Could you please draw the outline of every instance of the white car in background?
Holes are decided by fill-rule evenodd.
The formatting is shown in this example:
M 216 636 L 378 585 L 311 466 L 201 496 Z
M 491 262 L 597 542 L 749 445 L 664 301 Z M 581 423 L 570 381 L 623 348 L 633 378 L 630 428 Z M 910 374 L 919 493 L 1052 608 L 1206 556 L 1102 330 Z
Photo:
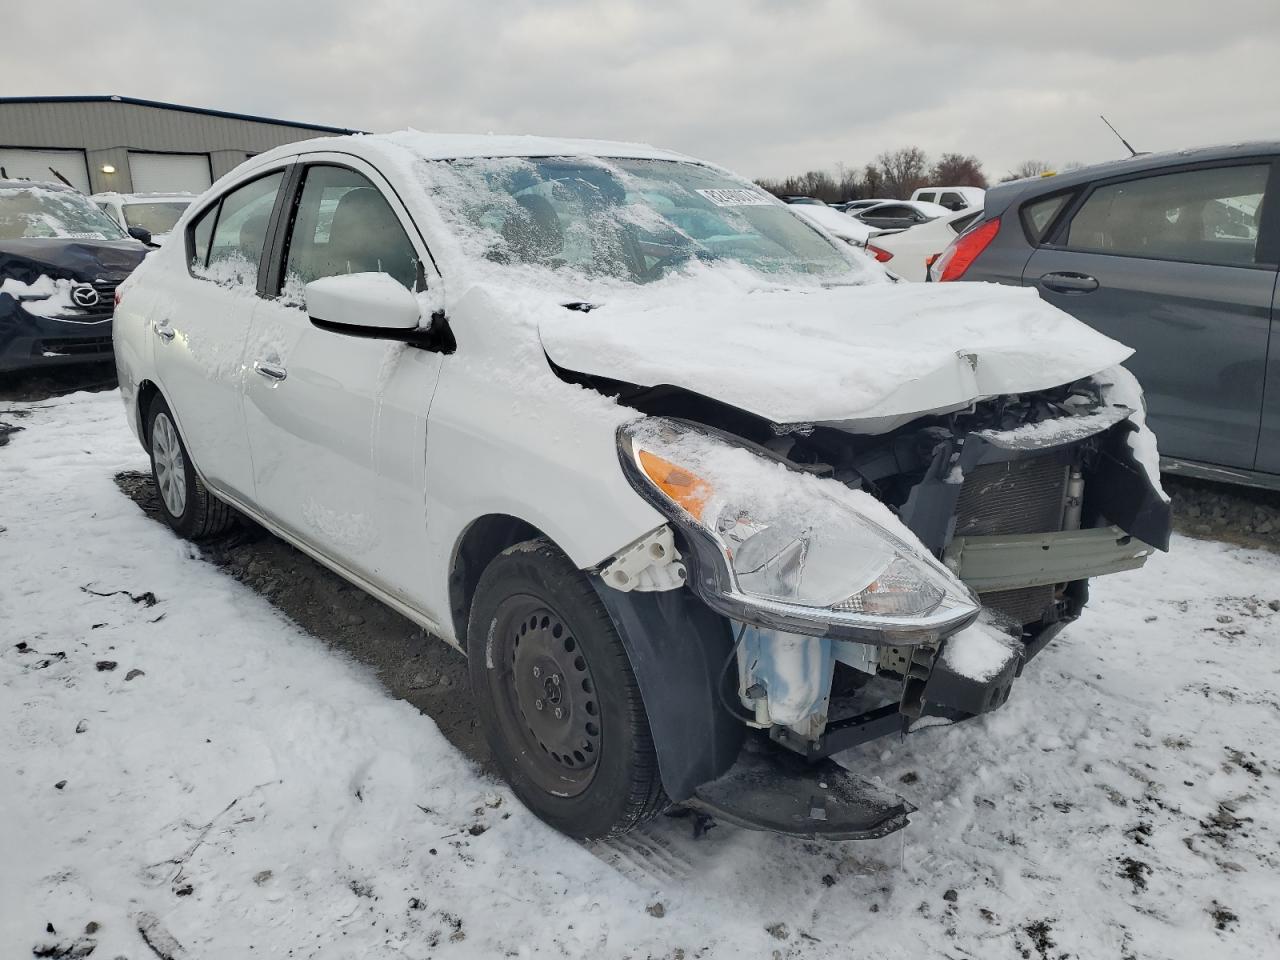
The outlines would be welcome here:
M 876 234 L 867 247 L 867 252 L 871 254 L 890 271 L 907 280 L 924 282 L 928 277 L 928 267 L 951 243 L 966 228 L 981 214 L 981 210 L 965 210 L 931 220 L 901 231 Z
M 936 203 L 954 211 L 977 208 L 983 207 L 985 192 L 983 188 L 963 186 L 950 187 L 942 186 L 931 186 L 916 189 L 909 198 L 913 201 L 918 201 Z
M 987 284 L 905 284 L 746 180 L 691 158 L 633 143 L 406 133 L 304 140 L 257 155 L 220 180 L 180 219 L 173 238 L 118 288 L 114 339 L 124 411 L 151 460 L 163 516 L 180 536 L 217 535 L 239 510 L 467 655 L 478 719 L 511 788 L 538 816 L 576 838 L 610 837 L 683 802 L 743 826 L 832 839 L 875 838 L 905 826 L 911 805 L 829 759 L 855 744 L 999 708 L 1028 661 L 1083 610 L 1089 576 L 1138 566 L 1169 538 L 1169 517 L 1136 382 L 1118 364 L 1132 352 L 1023 290 Z M 1107 649 L 1079 632 L 1063 659 Z
M 829 206 L 810 204 L 793 204 L 790 209 L 797 215 L 813 223 L 839 239 L 857 247 L 865 246 L 869 238 L 875 233 L 875 229 L 857 220 L 848 214 Z
M 161 246 L 187 207 L 195 200 L 195 195 L 190 193 L 156 193 L 124 194 L 112 192 L 94 194 L 89 198 L 115 222 L 131 236 L 153 246 Z

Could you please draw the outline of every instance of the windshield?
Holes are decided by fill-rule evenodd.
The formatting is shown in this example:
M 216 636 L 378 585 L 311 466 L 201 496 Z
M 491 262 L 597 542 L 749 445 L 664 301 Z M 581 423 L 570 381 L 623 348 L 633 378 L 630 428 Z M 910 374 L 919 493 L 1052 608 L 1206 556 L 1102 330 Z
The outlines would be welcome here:
M 189 205 L 190 201 L 165 201 L 163 202 L 133 202 L 125 204 L 123 208 L 124 216 L 128 226 L 146 228 L 154 237 L 169 234 L 179 218 Z
M 109 240 L 124 239 L 126 235 L 119 226 L 84 196 L 75 192 L 32 187 L 0 189 L 0 239 L 34 239 L 47 238 Z
M 697 164 L 659 160 L 574 158 L 517 158 L 429 161 L 433 194 L 446 220 L 457 230 L 468 253 L 497 263 L 530 265 L 573 274 L 575 278 L 610 278 L 637 283 L 649 283 L 695 261 L 736 263 L 767 275 L 801 276 L 823 282 L 867 280 L 870 267 L 857 262 L 778 201 L 754 185 Z

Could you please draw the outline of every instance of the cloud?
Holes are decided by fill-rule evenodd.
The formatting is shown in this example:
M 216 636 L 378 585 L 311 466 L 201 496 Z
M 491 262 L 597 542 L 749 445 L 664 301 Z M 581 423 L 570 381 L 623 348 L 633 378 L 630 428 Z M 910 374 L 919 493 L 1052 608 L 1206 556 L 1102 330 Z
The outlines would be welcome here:
M 6 14 L 6 95 L 113 93 L 373 130 L 402 128 L 547 133 L 648 141 L 716 161 L 754 177 L 868 161 L 881 151 L 914 142 L 933 154 L 946 150 L 976 153 L 995 177 L 1029 157 L 1056 163 L 1110 159 L 1124 151 L 1096 116 L 1103 112 L 1141 149 L 1164 149 L 1211 142 L 1274 137 L 1274 64 L 1280 61 L 1280 7 L 1272 0 L 1219 0 L 1210 6 L 1139 0 L 1077 0 L 1068 6 L 1046 0 L 895 4 L 825 0 L 586 2 L 582 0 L 425 0 L 421 2 L 322 0 L 291 4 L 229 0 L 199 6 L 150 3 L 121 6 L 105 19 L 100 7 L 75 0 L 60 7 L 59 20 L 93 25 L 93 55 L 66 40 L 37 5 L 21 5 Z

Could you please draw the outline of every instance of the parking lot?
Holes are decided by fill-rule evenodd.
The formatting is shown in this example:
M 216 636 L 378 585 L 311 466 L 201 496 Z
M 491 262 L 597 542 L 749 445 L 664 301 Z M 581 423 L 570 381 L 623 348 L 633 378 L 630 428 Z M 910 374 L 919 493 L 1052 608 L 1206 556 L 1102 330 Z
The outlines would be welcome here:
M 1182 535 L 1145 570 L 1098 581 L 1089 613 L 1032 664 L 1006 708 L 956 729 L 938 727 L 841 755 L 846 767 L 873 771 L 918 807 L 906 832 L 865 843 L 805 842 L 672 815 L 623 840 L 581 847 L 539 824 L 489 772 L 472 713 L 462 658 L 265 532 L 245 526 L 199 549 L 177 539 L 158 519 L 146 458 L 126 428 L 118 395 L 100 373 L 11 386 L 0 406 L 0 421 L 16 428 L 0 451 L 6 477 L 4 553 L 23 559 L 2 588 L 8 622 L 19 626 L 0 649 L 0 714 L 15 774 L 0 781 L 0 847 L 7 851 L 0 940 L 48 956 L 138 956 L 138 935 L 160 956 L 309 956 L 848 956 L 851 943 L 867 955 L 1004 958 L 1265 956 L 1278 941 L 1279 717 L 1280 556 L 1274 549 L 1275 498 L 1176 485 Z

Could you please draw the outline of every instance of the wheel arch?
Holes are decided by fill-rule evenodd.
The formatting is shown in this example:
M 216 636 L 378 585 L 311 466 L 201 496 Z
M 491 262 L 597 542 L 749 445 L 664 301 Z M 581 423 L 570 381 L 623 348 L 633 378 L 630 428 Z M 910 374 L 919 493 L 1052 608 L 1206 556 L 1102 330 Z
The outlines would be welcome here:
M 149 455 L 151 451 L 150 436 L 148 428 L 147 415 L 150 406 L 155 398 L 162 395 L 158 386 L 152 380 L 144 379 L 139 382 L 136 389 L 134 413 L 138 427 L 138 437 L 143 447 Z
M 449 567 L 448 588 L 449 612 L 458 643 L 465 648 L 468 620 L 476 588 L 485 569 L 503 550 L 523 541 L 539 538 L 551 539 L 542 531 L 529 522 L 508 514 L 491 513 L 478 517 L 465 528 L 455 543 Z
M 695 787 L 723 773 L 736 760 L 746 728 L 723 707 L 719 688 L 724 680 L 722 669 L 734 646 L 728 622 L 705 605 L 688 588 L 666 591 L 622 593 L 607 585 L 598 574 L 584 571 L 604 604 L 622 640 L 644 702 L 664 787 L 672 800 L 687 800 Z M 492 560 L 510 546 L 541 537 L 563 552 L 553 539 L 531 523 L 509 514 L 492 513 L 477 518 L 463 531 L 454 548 L 449 577 L 450 613 L 459 643 L 465 649 L 471 605 L 481 575 Z

